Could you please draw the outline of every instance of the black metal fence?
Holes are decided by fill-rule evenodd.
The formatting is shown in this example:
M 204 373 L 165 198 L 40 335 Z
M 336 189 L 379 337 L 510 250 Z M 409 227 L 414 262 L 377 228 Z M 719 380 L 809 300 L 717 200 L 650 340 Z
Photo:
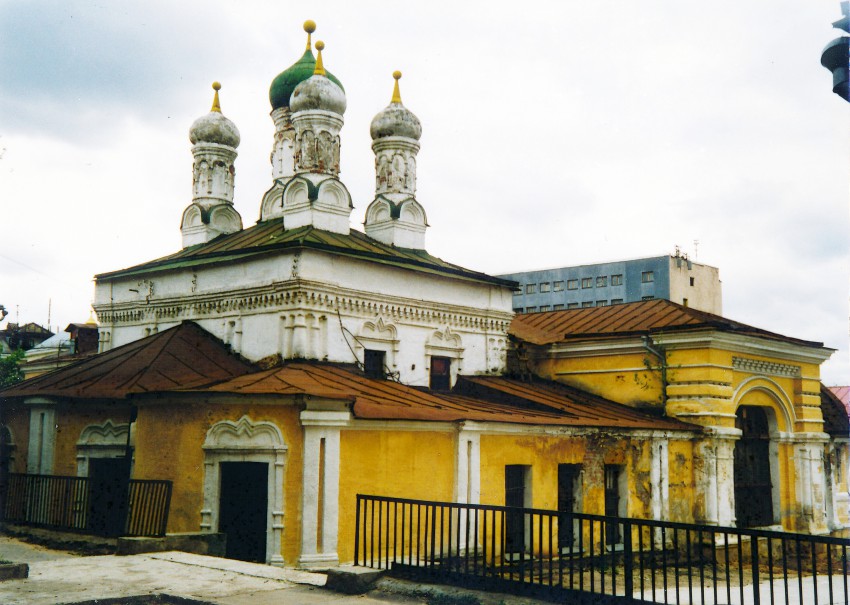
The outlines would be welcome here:
M 4 521 L 11 523 L 105 535 L 146 536 L 165 536 L 173 483 L 163 480 L 129 480 L 129 484 L 113 501 L 99 501 L 93 494 L 93 484 L 88 477 L 25 474 L 10 472 L 5 504 Z M 117 514 L 117 525 L 112 520 Z
M 847 554 L 850 540 L 824 536 L 710 526 L 485 505 L 475 505 L 358 495 L 356 506 L 355 564 L 389 570 L 392 574 L 413 579 L 454 584 L 577 603 L 756 604 L 828 604 L 850 602 Z

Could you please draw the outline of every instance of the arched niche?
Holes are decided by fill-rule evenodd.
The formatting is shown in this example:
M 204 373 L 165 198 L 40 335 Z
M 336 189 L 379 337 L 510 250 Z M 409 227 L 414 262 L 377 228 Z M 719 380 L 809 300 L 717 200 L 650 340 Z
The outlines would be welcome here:
M 791 398 L 787 394 L 781 386 L 774 380 L 768 377 L 760 376 L 755 376 L 742 381 L 735 390 L 732 399 L 736 409 L 742 405 L 754 405 L 772 408 L 775 420 L 774 430 L 781 432 L 793 432 L 796 420 L 796 416 Z
M 114 423 L 110 418 L 101 424 L 91 424 L 83 429 L 77 442 L 77 476 L 84 477 L 89 476 L 89 463 L 91 459 L 112 458 L 119 458 L 125 455 L 128 442 L 128 431 L 131 426 L 127 423 Z M 134 430 L 130 436 L 130 447 L 132 451 L 134 444 Z
M 204 454 L 204 501 L 201 513 L 201 531 L 218 532 L 219 522 L 222 462 L 252 462 L 268 464 L 267 486 L 266 545 L 266 563 L 283 567 L 284 562 L 281 552 L 282 533 L 284 525 L 283 485 L 287 452 L 287 448 L 280 430 L 273 422 L 260 421 L 254 422 L 246 415 L 235 421 L 221 421 L 212 426 L 207 433 L 203 446 Z

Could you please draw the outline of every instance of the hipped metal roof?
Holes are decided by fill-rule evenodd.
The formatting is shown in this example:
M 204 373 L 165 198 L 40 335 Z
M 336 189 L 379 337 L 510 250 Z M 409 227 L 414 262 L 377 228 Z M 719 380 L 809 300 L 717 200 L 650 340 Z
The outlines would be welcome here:
M 49 373 L 41 375 L 0 391 L 0 397 L 50 396 L 77 399 L 121 399 L 137 393 L 164 391 L 189 387 L 201 387 L 257 370 L 254 366 L 229 352 L 222 342 L 192 322 L 184 322 L 179 325 L 151 336 L 85 359 Z
M 347 401 L 355 418 L 382 420 L 473 421 L 599 428 L 697 430 L 694 426 L 672 419 L 659 417 L 559 384 L 540 380 L 527 382 L 501 377 L 460 377 L 457 386 L 450 392 L 431 391 L 388 380 L 367 378 L 353 365 L 301 361 L 262 371 L 230 352 L 222 342 L 192 322 L 185 322 L 173 328 L 23 382 L 0 392 L 2 398 L 48 396 L 73 400 L 136 398 L 147 393 L 223 393 L 252 396 L 307 396 Z
M 764 330 L 709 313 L 680 305 L 665 299 L 652 300 L 606 306 L 524 314 L 515 316 L 509 330 L 510 334 L 531 344 L 544 345 L 578 339 L 652 334 L 675 331 L 702 329 L 713 329 L 721 331 L 759 337 L 814 348 L 823 348 L 823 343 L 797 339 Z
M 206 243 L 195 245 L 168 256 L 125 269 L 96 275 L 97 281 L 209 264 L 229 262 L 277 252 L 307 249 L 330 252 L 344 256 L 354 257 L 381 264 L 422 272 L 448 275 L 513 288 L 517 286 L 516 282 L 469 270 L 434 257 L 423 250 L 407 249 L 381 243 L 356 230 L 352 230 L 347 235 L 324 231 L 308 226 L 286 230 L 282 220 L 269 220 L 232 234 L 222 235 Z

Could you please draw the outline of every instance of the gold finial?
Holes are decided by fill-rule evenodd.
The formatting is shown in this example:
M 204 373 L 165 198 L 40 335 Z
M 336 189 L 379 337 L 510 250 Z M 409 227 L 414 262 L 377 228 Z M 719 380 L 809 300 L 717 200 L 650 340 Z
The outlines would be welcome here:
M 317 57 L 314 71 L 314 75 L 319 75 L 326 76 L 326 72 L 323 66 L 322 51 L 325 46 L 323 41 L 320 40 L 315 43 L 315 47 L 317 50 Z
M 216 112 L 221 113 L 219 97 L 218 91 L 221 89 L 221 85 L 218 81 L 212 82 L 212 87 L 215 91 L 213 103 L 212 105 L 211 112 Z
M 303 29 L 308 35 L 307 41 L 306 50 L 311 50 L 312 45 L 311 40 L 311 35 L 316 29 L 316 23 L 312 20 L 306 20 L 303 25 Z
M 391 103 L 401 103 L 400 91 L 398 82 L 402 75 L 401 71 L 395 70 L 392 75 L 395 80 L 393 93 Z

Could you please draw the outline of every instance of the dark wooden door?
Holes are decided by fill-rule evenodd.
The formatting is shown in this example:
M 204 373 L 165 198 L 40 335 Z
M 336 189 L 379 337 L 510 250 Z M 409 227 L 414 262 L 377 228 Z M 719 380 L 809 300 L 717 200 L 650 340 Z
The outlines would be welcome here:
M 605 516 L 614 517 L 619 517 L 620 507 L 620 483 L 622 467 L 618 465 L 605 465 L 604 472 L 605 489 L 604 496 Z M 605 541 L 607 545 L 613 545 L 621 543 L 620 524 L 612 521 L 605 524 Z
M 734 454 L 735 511 L 738 527 L 759 527 L 773 524 L 773 507 L 770 456 L 770 442 L 769 429 L 766 412 L 762 408 L 754 406 L 741 406 L 736 413 L 736 427 L 742 431 L 742 436 L 735 445 Z
M 558 464 L 558 509 L 559 513 L 571 513 L 576 512 L 576 503 L 575 492 L 581 465 L 573 464 Z M 560 549 L 567 548 L 574 543 L 574 523 L 572 519 L 560 515 L 558 525 L 558 537 Z
M 526 467 L 522 465 L 506 465 L 505 470 L 505 507 L 523 508 L 525 504 L 525 477 Z M 517 511 L 507 511 L 505 515 L 505 548 L 507 552 L 523 552 L 525 548 L 525 526 L 524 513 Z
M 226 534 L 226 557 L 245 561 L 266 562 L 266 541 L 268 510 L 268 464 L 252 462 L 222 462 L 220 466 L 221 479 L 220 486 L 219 519 L 219 531 Z
M 89 460 L 89 490 L 88 527 L 91 532 L 101 536 L 116 537 L 124 533 L 127 518 L 128 504 L 129 475 L 130 471 L 128 458 L 120 458 L 93 458 Z

